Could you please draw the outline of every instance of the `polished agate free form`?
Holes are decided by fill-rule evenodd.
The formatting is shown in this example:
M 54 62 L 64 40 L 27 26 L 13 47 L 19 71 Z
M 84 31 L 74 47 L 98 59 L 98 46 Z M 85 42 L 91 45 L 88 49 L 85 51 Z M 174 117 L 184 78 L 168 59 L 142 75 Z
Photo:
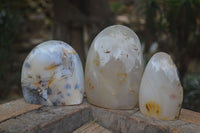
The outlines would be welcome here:
M 23 92 L 24 97 L 26 101 L 33 104 L 52 105 L 70 105 L 79 104 L 82 102 L 84 89 L 84 81 L 82 65 L 80 59 L 78 55 L 72 47 L 65 43 L 61 41 L 49 41 L 42 43 L 34 48 L 29 54 L 25 60 L 23 66 L 22 70 L 21 81 Z
M 159 53 L 154 54 L 148 63 L 144 72 L 141 83 L 140 87 L 139 98 L 139 104 L 141 112 L 146 115 L 155 118 L 165 120 L 173 120 L 177 118 L 178 118 L 180 111 L 183 99 L 183 89 L 181 85 L 176 66 L 170 56 L 166 53 L 162 52 L 157 52 Z
M 106 28 L 97 35 L 93 41 L 88 54 L 86 63 L 85 74 L 85 86 L 87 98 L 90 103 L 98 106 L 106 108 L 119 109 L 130 109 L 134 107 L 138 102 L 138 93 L 142 74 L 143 70 L 143 56 L 140 42 L 136 34 L 129 28 L 125 26 L 119 25 L 115 25 Z

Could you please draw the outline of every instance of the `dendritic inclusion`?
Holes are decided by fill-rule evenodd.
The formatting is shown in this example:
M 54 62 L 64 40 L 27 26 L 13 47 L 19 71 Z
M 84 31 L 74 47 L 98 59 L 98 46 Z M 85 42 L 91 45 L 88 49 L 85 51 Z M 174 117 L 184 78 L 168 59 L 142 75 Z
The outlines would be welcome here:
M 61 41 L 47 41 L 35 47 L 29 54 L 25 60 L 23 65 L 22 72 L 21 81 L 23 92 L 24 97 L 26 101 L 33 104 L 52 105 L 70 105 L 79 104 L 82 102 L 84 89 L 84 82 L 82 66 L 80 59 L 78 55 L 72 47 L 65 43 Z
M 140 42 L 136 34 L 132 30 L 127 27 L 120 25 L 115 25 L 107 28 L 100 32 L 94 40 L 90 48 L 87 59 L 85 73 L 85 86 L 87 98 L 89 102 L 98 106 L 107 108 L 118 109 L 131 109 L 137 104 L 138 100 L 138 94 L 140 83 L 141 78 L 143 70 L 143 57 Z

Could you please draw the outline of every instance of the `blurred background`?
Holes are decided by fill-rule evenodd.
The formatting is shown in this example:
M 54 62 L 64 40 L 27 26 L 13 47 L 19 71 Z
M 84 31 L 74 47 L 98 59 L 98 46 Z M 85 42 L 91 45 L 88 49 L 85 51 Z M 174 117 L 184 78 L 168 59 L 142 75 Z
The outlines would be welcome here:
M 183 108 L 185 108 L 200 112 L 200 0 L 0 0 L 0 59 L 1 63 L 0 68 L 0 103 L 3 103 L 22 97 L 20 78 L 22 65 L 24 60 L 33 47 L 44 41 L 55 39 L 64 41 L 72 45 L 79 54 L 83 63 L 85 63 L 87 52 L 93 39 L 101 30 L 110 25 L 117 24 L 122 24 L 127 26 L 134 30 L 139 37 L 142 45 L 145 62 L 145 64 L 156 51 L 163 51 L 169 53 L 174 60 L 178 68 L 180 77 L 184 91 L 184 95 Z

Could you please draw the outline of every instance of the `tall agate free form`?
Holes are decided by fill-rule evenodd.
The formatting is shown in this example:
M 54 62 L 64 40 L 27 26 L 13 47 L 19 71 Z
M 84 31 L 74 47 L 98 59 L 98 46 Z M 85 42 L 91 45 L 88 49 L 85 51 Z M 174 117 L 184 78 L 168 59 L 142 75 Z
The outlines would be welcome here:
M 138 93 L 142 74 L 143 70 L 143 57 L 141 49 L 141 45 L 139 40 L 137 36 L 132 30 L 127 27 L 120 25 L 116 25 L 108 27 L 98 34 L 94 40 L 89 50 L 89 51 L 86 63 L 85 74 L 85 86 L 87 98 L 90 103 L 101 107 L 115 109 L 130 109 L 134 107 L 138 102 Z
M 177 73 L 177 69 L 171 58 L 168 54 L 161 52 L 154 54 L 153 56 L 148 63 L 144 72 L 141 83 L 139 95 L 139 104 L 141 112 L 146 115 L 152 117 L 164 120 L 172 120 L 176 119 L 179 115 L 183 98 L 183 90 Z
M 61 41 L 47 41 L 35 47 L 29 54 L 25 60 L 23 66 L 22 70 L 21 81 L 23 92 L 24 97 L 27 102 L 32 104 L 53 105 L 70 105 L 79 104 L 82 102 L 84 89 L 84 81 L 82 65 L 79 57 L 72 47 L 65 43 Z

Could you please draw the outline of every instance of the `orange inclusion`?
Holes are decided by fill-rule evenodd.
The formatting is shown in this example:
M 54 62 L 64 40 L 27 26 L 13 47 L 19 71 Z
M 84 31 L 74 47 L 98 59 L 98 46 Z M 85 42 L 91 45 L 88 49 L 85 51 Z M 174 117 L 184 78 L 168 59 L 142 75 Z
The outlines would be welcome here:
M 117 73 L 117 76 L 119 80 L 119 84 L 122 84 L 123 81 L 124 83 L 127 77 L 127 73 Z
M 153 101 L 150 101 L 146 103 L 145 106 L 146 109 L 149 114 L 154 114 L 159 115 L 161 110 L 160 106 L 158 105 L 160 104 L 158 104 Z
M 95 59 L 93 61 L 94 64 L 95 62 L 96 66 L 99 66 L 100 63 L 99 60 Z
M 126 72 L 125 74 L 124 72 L 123 77 L 126 78 L 127 76 Z
M 134 89 L 130 89 L 130 93 L 131 92 L 135 93 L 135 90 Z
M 106 51 L 105 53 L 110 53 L 110 51 Z
M 135 93 L 135 89 L 134 91 L 133 86 L 131 83 L 129 86 L 129 91 L 133 93 Z
M 36 82 L 37 83 L 34 83 L 35 86 L 40 87 L 40 84 Z
M 69 52 L 72 54 L 76 54 L 76 52 L 74 51 Z
M 54 64 L 56 65 L 52 65 L 45 68 L 45 70 L 52 70 L 59 66 L 60 65 Z
M 50 86 L 50 85 L 53 81 L 54 80 L 54 76 L 53 75 L 49 81 L 48 86 Z
M 89 87 L 92 91 L 94 89 L 94 85 L 93 87 L 92 85 L 89 81 Z
M 163 117 L 162 120 L 167 120 L 167 118 L 165 117 Z

